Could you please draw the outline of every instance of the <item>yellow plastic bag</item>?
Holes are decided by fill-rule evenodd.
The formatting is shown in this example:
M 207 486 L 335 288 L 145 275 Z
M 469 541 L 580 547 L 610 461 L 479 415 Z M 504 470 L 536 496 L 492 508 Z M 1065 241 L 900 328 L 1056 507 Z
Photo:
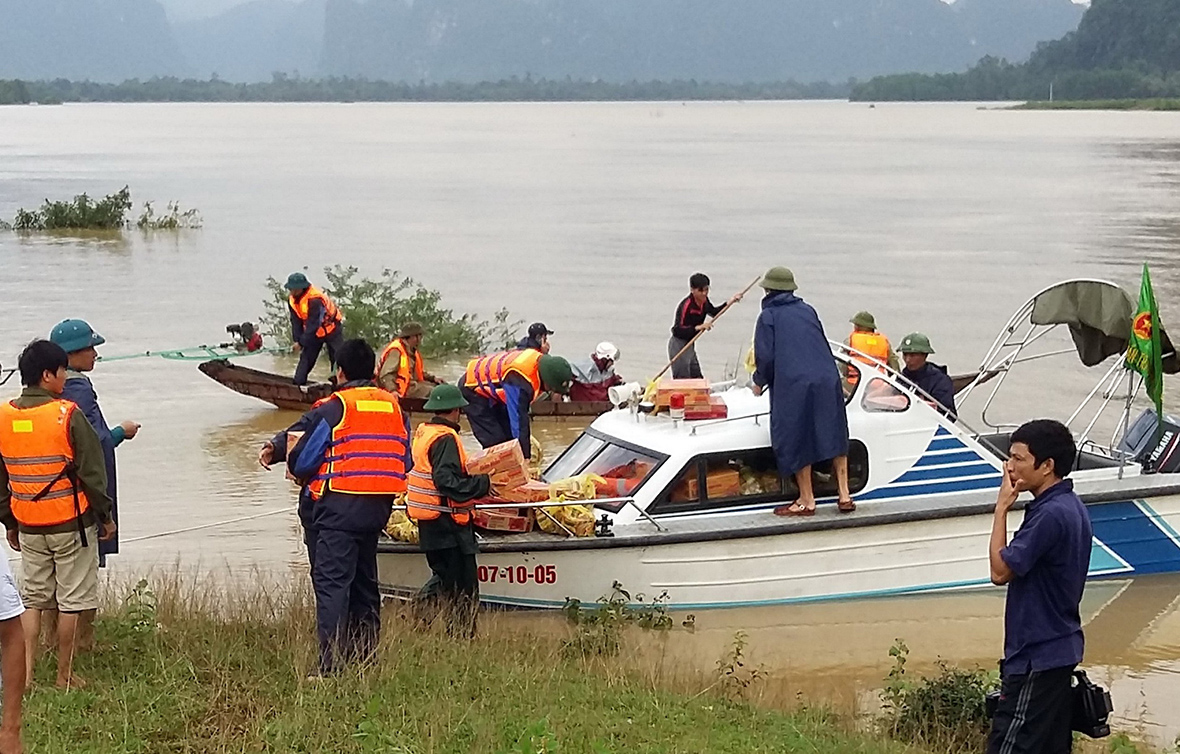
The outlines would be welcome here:
M 415 544 L 419 544 L 419 532 L 417 524 L 407 516 L 405 512 L 400 510 L 394 510 L 385 528 L 386 533 L 395 540 Z
M 560 505 L 537 510 L 536 520 L 539 528 L 548 533 L 568 536 L 571 532 L 578 537 L 594 537 L 594 513 L 592 505 Z M 550 499 L 557 502 L 581 500 L 593 500 L 597 495 L 598 485 L 607 483 L 600 475 L 584 474 L 579 476 L 556 481 L 550 485 Z
M 539 480 L 544 467 L 544 449 L 542 445 L 535 435 L 530 435 L 530 441 L 531 457 L 529 461 L 530 476 L 535 480 Z
M 597 497 L 598 485 L 606 485 L 606 481 L 603 477 L 593 474 L 583 474 L 578 476 L 556 481 L 549 485 L 550 499 L 556 501 L 579 500 L 591 500 Z

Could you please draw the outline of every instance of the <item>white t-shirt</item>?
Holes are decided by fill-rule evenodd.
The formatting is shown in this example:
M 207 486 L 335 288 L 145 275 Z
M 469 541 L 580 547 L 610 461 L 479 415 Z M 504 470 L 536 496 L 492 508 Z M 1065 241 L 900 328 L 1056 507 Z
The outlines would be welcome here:
M 23 613 L 25 609 L 18 590 L 9 561 L 10 551 L 7 547 L 0 547 L 0 621 L 7 620 L 18 617 Z

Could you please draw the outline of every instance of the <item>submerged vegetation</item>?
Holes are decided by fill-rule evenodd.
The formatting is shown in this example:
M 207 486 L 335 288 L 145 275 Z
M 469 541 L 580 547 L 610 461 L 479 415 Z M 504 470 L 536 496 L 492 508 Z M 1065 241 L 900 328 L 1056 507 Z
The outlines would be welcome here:
M 0 81 L 0 104 L 83 102 L 479 102 L 512 101 L 637 101 L 839 99 L 848 97 L 850 83 L 800 83 L 792 80 L 757 83 L 732 84 L 691 80 L 611 82 L 523 77 L 473 83 L 404 83 L 344 77 L 312 79 L 276 73 L 271 81 L 247 84 L 226 82 L 216 78 L 201 80 L 164 77 L 110 84 L 60 79 L 49 81 Z
M 93 200 L 86 192 L 66 201 L 51 201 L 47 198 L 39 209 L 32 210 L 18 209 L 13 222 L 8 228 L 20 231 L 69 230 L 118 230 L 131 227 L 132 223 L 126 215 L 133 208 L 129 188 L 125 185 L 122 189 L 99 200 Z M 164 214 L 156 215 L 153 208 L 153 202 L 145 202 L 142 213 L 134 223 L 134 227 L 146 230 L 192 228 L 200 228 L 202 221 L 197 209 L 181 210 L 178 202 L 170 202 Z
M 386 269 L 376 278 L 363 277 L 357 267 L 335 266 L 323 268 L 323 279 L 313 282 L 333 300 L 342 313 L 347 337 L 364 339 L 376 349 L 381 349 L 406 322 L 421 322 L 425 332 L 421 351 L 428 357 L 475 354 L 503 348 L 514 339 L 521 322 L 511 320 L 507 309 L 498 310 L 489 321 L 468 313 L 458 314 L 442 305 L 442 293 L 429 289 L 397 271 Z M 269 294 L 264 303 L 264 312 L 258 330 L 281 345 L 292 343 L 287 293 L 281 281 L 271 277 L 265 281 Z

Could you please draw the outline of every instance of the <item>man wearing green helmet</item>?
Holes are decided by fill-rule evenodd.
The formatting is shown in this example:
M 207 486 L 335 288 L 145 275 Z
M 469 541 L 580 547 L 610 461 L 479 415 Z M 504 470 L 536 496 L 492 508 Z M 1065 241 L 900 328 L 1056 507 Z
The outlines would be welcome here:
M 460 383 L 461 393 L 468 402 L 467 417 L 475 437 L 485 449 L 514 439 L 519 440 L 525 459 L 531 458 L 529 411 L 531 404 L 545 391 L 567 394 L 573 377 L 571 365 L 563 358 L 541 353 L 533 348 L 495 353 L 471 360 Z
M 906 335 L 898 350 L 902 355 L 906 366 L 901 374 L 936 400 L 942 410 L 953 418 L 956 414 L 953 383 L 947 372 L 947 367 L 928 361 L 928 356 L 934 353 L 929 338 L 923 333 L 916 332 Z

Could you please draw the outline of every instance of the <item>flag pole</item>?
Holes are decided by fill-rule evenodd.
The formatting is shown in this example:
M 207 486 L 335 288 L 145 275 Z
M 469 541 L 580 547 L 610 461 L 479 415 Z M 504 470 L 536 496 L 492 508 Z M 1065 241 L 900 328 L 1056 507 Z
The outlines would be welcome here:
M 1122 444 L 1126 444 L 1129 427 L 1129 417 L 1131 410 L 1134 392 L 1135 374 L 1131 374 L 1127 382 L 1127 390 L 1122 420 Z M 1117 479 L 1122 480 L 1124 475 L 1124 470 L 1127 464 L 1128 451 L 1123 449 L 1120 453 L 1120 463 Z

